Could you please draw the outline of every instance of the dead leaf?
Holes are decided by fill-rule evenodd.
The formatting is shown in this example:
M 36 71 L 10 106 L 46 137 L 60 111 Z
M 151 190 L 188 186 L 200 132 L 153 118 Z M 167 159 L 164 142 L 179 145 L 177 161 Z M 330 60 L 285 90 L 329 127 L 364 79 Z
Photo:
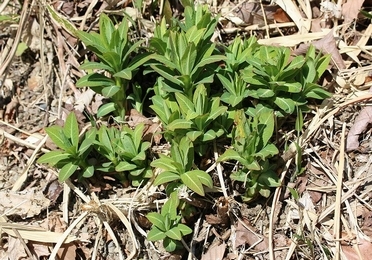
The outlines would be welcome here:
M 5 112 L 5 116 L 4 118 L 6 122 L 10 122 L 14 120 L 15 120 L 15 116 L 18 108 L 19 106 L 19 100 L 17 96 L 14 96 L 9 104 L 7 104 Z
M 353 260 L 361 260 L 359 259 L 367 260 L 371 258 L 372 250 L 372 243 L 366 240 L 361 238 L 357 238 L 356 241 L 351 241 L 351 243 L 344 243 L 346 242 L 341 243 L 341 247 L 344 254 L 346 258 L 344 259 Z
M 235 245 L 236 247 L 247 244 L 250 246 L 255 244 L 259 241 L 262 241 L 255 245 L 254 249 L 261 251 L 267 250 L 268 246 L 268 239 L 265 237 L 256 233 L 255 228 L 251 225 L 250 225 L 249 221 L 244 219 L 244 221 L 243 219 L 244 225 L 243 226 L 242 221 L 238 221 L 236 228 L 236 234 Z
M 291 22 L 292 21 L 290 17 L 288 15 L 282 8 L 278 8 L 274 14 L 274 20 L 279 23 Z
M 57 256 L 58 254 L 59 259 L 76 259 L 76 252 L 77 248 L 75 244 L 73 242 L 71 243 L 62 245 L 58 251 Z
M 359 146 L 359 135 L 365 131 L 367 129 L 368 125 L 372 123 L 372 107 L 368 106 L 366 106 L 361 110 L 359 114 L 356 118 L 355 121 L 348 134 L 346 142 L 346 149 L 347 151 L 351 151 L 357 149 Z
M 38 259 L 44 259 L 43 257 L 47 258 L 50 254 L 50 249 L 48 244 L 36 242 L 34 241 L 29 241 L 28 246 L 29 247 L 31 252 L 35 255 L 36 255 Z
M 319 50 L 324 54 L 331 54 L 332 62 L 336 65 L 338 69 L 345 69 L 346 67 L 342 58 L 342 57 L 337 48 L 337 45 L 335 39 L 333 35 L 333 31 L 331 30 L 325 37 L 319 40 L 312 43 L 311 43 L 315 48 Z M 293 54 L 298 55 L 299 55 L 306 53 L 311 44 L 301 44 L 298 48 L 298 49 L 293 52 Z
M 44 195 L 41 191 L 37 191 L 34 187 L 25 191 L 18 192 L 12 191 L 0 191 L 0 212 L 3 212 L 3 215 L 8 216 L 13 215 L 17 215 L 23 218 L 29 218 L 40 214 L 41 211 L 45 209 L 50 205 L 50 200 L 46 199 Z
M 8 256 L 7 260 L 8 259 L 16 260 L 25 259 L 27 258 L 27 255 L 19 239 L 9 236 L 8 241 L 8 251 L 7 249 Z
M 146 117 L 136 110 L 131 108 L 129 116 L 128 124 L 130 127 L 134 127 L 139 124 L 142 123 L 149 125 L 153 124 L 152 123 L 152 121 Z
M 217 260 L 221 260 L 223 259 L 226 248 L 226 244 L 224 243 L 223 243 L 219 245 L 217 244 L 213 245 L 207 249 L 209 250 L 204 254 L 203 254 L 201 259 L 204 260 L 211 260 L 209 259 Z
M 352 21 L 357 18 L 360 10 L 363 4 L 364 0 L 349 0 L 344 4 L 342 6 L 342 14 L 344 17 L 344 22 L 347 23 L 351 22 Z

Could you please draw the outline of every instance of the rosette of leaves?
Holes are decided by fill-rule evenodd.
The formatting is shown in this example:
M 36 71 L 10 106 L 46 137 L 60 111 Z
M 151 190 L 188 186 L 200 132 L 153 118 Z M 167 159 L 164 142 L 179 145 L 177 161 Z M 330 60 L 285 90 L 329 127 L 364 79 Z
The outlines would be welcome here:
M 88 178 L 93 176 L 95 170 L 93 165 L 89 164 L 88 156 L 92 149 L 96 134 L 96 129 L 93 128 L 85 133 L 80 142 L 79 135 L 79 130 L 77 120 L 75 115 L 72 111 L 68 116 L 63 127 L 56 125 L 44 129 L 50 138 L 57 146 L 61 150 L 51 151 L 43 155 L 38 159 L 37 163 L 47 163 L 60 169 L 59 174 L 59 181 L 65 181 L 76 172 L 78 172 L 78 178 Z
M 246 69 L 242 70 L 242 77 L 245 82 L 249 84 L 248 89 L 249 89 L 248 96 L 258 100 L 258 103 L 275 111 L 277 116 L 285 116 L 294 113 L 297 106 L 302 111 L 307 111 L 307 102 L 309 98 L 320 99 L 328 98 L 331 94 L 316 83 L 319 79 L 326 69 L 330 60 L 330 56 L 316 55 L 314 47 L 310 47 L 305 57 L 299 55 L 291 60 L 291 54 L 288 48 L 268 46 L 262 46 L 253 54 L 248 56 L 246 60 L 250 65 Z
M 160 96 L 156 96 L 152 97 L 153 103 L 151 107 L 155 112 L 164 125 L 165 129 L 165 135 L 168 140 L 175 139 L 177 140 L 186 135 L 194 144 L 198 144 L 211 141 L 219 137 L 225 133 L 225 129 L 214 124 L 215 120 L 227 111 L 227 107 L 221 105 L 219 97 L 210 98 L 207 90 L 204 85 L 198 85 L 191 100 L 183 93 L 175 92 L 175 101 L 170 101 L 170 99 L 164 99 Z
M 104 116 L 112 112 L 117 116 L 119 121 L 123 121 L 125 117 L 125 113 L 127 108 L 127 91 L 130 86 L 129 82 L 138 70 L 138 67 L 145 63 L 150 58 L 149 53 L 137 54 L 139 48 L 143 41 L 137 41 L 133 44 L 128 35 L 128 30 L 129 26 L 126 18 L 116 27 L 109 17 L 101 13 L 99 23 L 99 33 L 93 32 L 88 33 L 83 31 L 77 31 L 78 38 L 98 57 L 99 62 L 86 62 L 79 68 L 90 72 L 78 80 L 77 87 L 89 87 L 106 98 L 110 98 L 112 102 L 108 102 L 100 107 L 97 113 L 98 117 Z
M 130 179 L 132 186 L 139 186 L 144 181 L 152 177 L 152 171 L 147 158 L 147 152 L 151 145 L 148 141 L 142 141 L 143 132 L 144 128 L 144 124 L 138 124 L 133 130 L 126 126 L 124 126 L 120 129 L 113 127 L 108 128 L 105 126 L 101 126 L 97 134 L 97 141 L 95 141 L 95 146 L 100 155 L 107 159 L 108 161 L 103 162 L 100 167 L 97 167 L 97 170 L 105 172 L 116 172 L 119 179 L 123 181 Z
M 174 251 L 178 248 L 182 248 L 181 239 L 185 236 L 192 233 L 192 229 L 186 225 L 181 223 L 182 217 L 177 214 L 177 208 L 180 202 L 177 192 L 172 192 L 167 200 L 161 209 L 161 213 L 153 212 L 148 213 L 146 217 L 153 225 L 147 236 L 148 241 L 154 241 L 163 240 L 163 245 L 166 251 L 170 252 Z
M 168 30 L 164 20 L 156 29 L 153 37 L 150 42 L 150 48 L 156 53 L 151 57 L 157 62 L 150 64 L 151 68 L 161 76 L 164 80 L 161 88 L 168 93 L 180 92 L 185 94 L 190 100 L 197 85 L 206 84 L 212 83 L 214 79 L 215 71 L 218 67 L 219 63 L 225 59 L 225 56 L 216 54 L 217 52 L 215 44 L 211 43 L 210 39 L 217 23 L 216 19 L 211 17 L 210 13 L 203 11 L 203 7 L 198 6 L 195 11 L 190 7 L 186 7 L 185 12 L 186 18 L 184 23 L 178 23 L 182 30 Z
M 169 183 L 167 187 L 167 194 L 169 194 L 178 187 L 183 184 L 193 191 L 202 196 L 205 196 L 204 186 L 211 188 L 213 187 L 213 182 L 209 174 L 204 171 L 197 169 L 193 169 L 194 157 L 194 148 L 193 144 L 188 137 L 183 137 L 179 142 L 173 141 L 171 146 L 170 157 L 159 153 L 159 159 L 151 162 L 151 166 L 163 170 L 155 179 L 154 186 L 157 186 L 162 184 Z
M 251 38 L 243 40 L 237 36 L 234 41 L 229 46 L 225 47 L 225 53 L 226 59 L 223 68 L 218 71 L 217 75 L 223 87 L 223 94 L 221 95 L 221 99 L 225 104 L 229 104 L 233 108 L 239 109 L 243 106 L 242 102 L 249 96 L 249 90 L 247 82 L 244 81 L 241 75 L 241 70 L 242 70 L 249 66 L 247 59 L 252 53 L 256 52 L 259 47 L 256 37 L 251 37 Z
M 259 193 L 263 196 L 268 197 L 270 193 L 270 188 L 278 186 L 278 177 L 273 168 L 274 166 L 269 163 L 268 159 L 272 157 L 278 153 L 276 146 L 270 142 L 274 129 L 274 114 L 272 110 L 261 111 L 254 117 L 247 119 L 243 110 L 237 110 L 235 116 L 235 126 L 232 133 L 233 148 L 228 149 L 218 158 L 218 162 L 229 161 L 237 161 L 241 167 L 230 175 L 231 179 L 236 181 L 243 182 L 243 186 L 246 187 L 246 192 L 242 197 L 245 202 L 254 199 Z

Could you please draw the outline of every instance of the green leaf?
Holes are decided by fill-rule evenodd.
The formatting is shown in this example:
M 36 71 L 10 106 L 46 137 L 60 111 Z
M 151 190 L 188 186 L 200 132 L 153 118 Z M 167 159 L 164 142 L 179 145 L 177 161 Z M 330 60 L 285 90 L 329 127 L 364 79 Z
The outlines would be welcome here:
M 217 136 L 215 131 L 212 129 L 210 129 L 206 132 L 205 132 L 202 138 L 202 142 L 206 142 L 216 139 Z
M 191 129 L 193 125 L 193 122 L 183 119 L 177 119 L 167 125 L 167 130 L 174 131 L 177 129 Z
M 97 132 L 97 128 L 94 127 L 90 129 L 85 133 L 85 139 L 88 139 L 94 141 L 96 137 Z
M 109 133 L 110 129 L 109 129 L 104 125 L 103 124 L 100 128 L 98 133 L 100 145 L 105 147 L 110 152 L 114 152 L 113 146 L 112 145 L 112 141 L 109 135 Z
M 279 153 L 279 152 L 277 148 L 274 144 L 269 144 L 260 151 L 255 154 L 255 156 L 259 157 L 263 160 L 268 159 L 266 158 L 271 157 Z
M 163 245 L 167 252 L 172 252 L 176 250 L 178 244 L 173 239 L 166 237 L 165 236 L 163 243 Z
M 162 231 L 166 231 L 164 224 L 164 216 L 156 212 L 151 212 L 147 214 L 146 217 L 153 225 Z
M 159 156 L 160 158 L 154 161 L 152 161 L 150 165 L 155 168 L 159 168 L 164 170 L 166 171 L 177 172 L 177 168 L 174 165 L 174 160 L 171 158 L 162 154 L 159 154 Z
M 201 181 L 199 180 L 197 172 L 193 171 L 190 171 L 183 174 L 181 174 L 181 179 L 184 184 L 193 191 L 202 196 L 204 196 L 205 195 L 203 186 Z
M 331 59 L 331 55 L 328 54 L 328 55 L 322 57 L 318 60 L 316 64 L 317 78 L 319 78 L 325 71 L 326 70 Z
M 184 236 L 185 236 L 192 233 L 193 231 L 192 229 L 187 226 L 183 224 L 178 224 L 177 226 L 180 231 L 183 237 Z
M 83 171 L 82 176 L 85 178 L 89 178 L 93 176 L 94 174 L 94 166 L 89 166 Z
M 98 73 L 91 73 L 93 74 L 88 74 L 79 79 L 76 84 L 77 87 L 83 87 L 87 86 L 92 87 L 97 87 L 110 86 L 115 84 L 114 80 L 103 75 Z
M 115 171 L 119 172 L 130 171 L 135 169 L 138 167 L 134 164 L 132 164 L 125 161 L 121 161 L 121 163 L 120 161 L 116 167 L 115 166 Z
M 189 139 L 193 142 L 200 136 L 204 133 L 201 131 L 189 131 L 191 132 L 187 132 L 186 135 Z
M 208 115 L 207 121 L 212 120 L 212 121 L 214 120 L 221 115 L 227 111 L 227 107 L 225 106 L 221 106 L 216 109 L 210 112 L 209 117 Z
M 251 163 L 244 166 L 249 170 L 254 171 L 260 171 L 261 169 L 261 167 L 259 163 L 256 160 Z
M 217 160 L 217 162 L 221 162 L 231 160 L 239 161 L 243 159 L 242 158 L 240 154 L 236 151 L 232 149 L 227 149 L 222 155 L 221 154 Z
M 262 99 L 266 98 L 270 98 L 274 96 L 275 94 L 275 92 L 270 89 L 266 89 L 260 88 L 256 90 L 256 91 L 258 98 L 262 98 Z
M 78 151 L 80 156 L 82 156 L 87 150 L 93 146 L 93 140 L 88 138 L 85 138 L 82 142 L 79 147 L 79 150 Z
M 70 146 L 71 148 L 71 144 L 68 139 L 65 135 L 63 130 L 62 127 L 55 125 L 45 129 L 46 132 L 53 142 L 60 148 L 64 150 L 67 150 Z
M 213 186 L 213 181 L 211 177 L 207 172 L 200 170 L 193 170 L 190 172 L 195 172 L 195 175 L 197 175 L 201 183 L 206 186 L 210 188 L 214 187 Z
M 208 57 L 204 59 L 195 66 L 191 74 L 192 75 L 196 72 L 198 68 L 202 68 L 207 65 L 213 63 L 217 62 L 221 62 L 225 60 L 226 58 L 226 56 L 220 55 L 214 55 L 209 57 Z
M 292 62 L 288 64 L 283 71 L 284 72 L 290 71 L 297 70 L 302 67 L 305 62 L 305 60 L 303 56 L 297 56 L 291 61 Z
M 294 112 L 296 105 L 293 100 L 289 98 L 277 97 L 276 97 L 274 101 L 275 104 L 281 109 L 288 114 L 292 114 Z
M 115 28 L 110 18 L 104 13 L 103 12 L 100 16 L 99 23 L 100 33 L 104 38 L 107 45 L 110 43 L 112 35 L 115 30 Z
M 78 166 L 71 162 L 68 163 L 62 167 L 59 173 L 59 179 L 62 183 L 63 182 L 66 180 L 77 170 Z
M 259 135 L 261 136 L 262 140 L 262 147 L 265 146 L 272 137 L 273 135 L 275 124 L 274 115 L 272 111 L 262 111 L 259 115 L 259 123 L 258 127 Z
M 180 230 L 179 231 L 178 227 L 174 227 L 172 228 L 165 233 L 167 237 L 168 237 L 175 240 L 181 240 L 182 238 L 182 236 Z
M 77 147 L 79 142 L 79 130 L 77 121 L 76 116 L 74 112 L 70 112 L 70 113 L 66 119 L 65 124 L 63 129 L 65 136 L 69 138 L 71 140 L 72 144 L 72 145 Z
M 139 151 L 138 150 L 140 147 L 142 139 L 144 127 L 144 123 L 140 123 L 142 124 L 138 124 L 133 131 L 132 138 L 135 148 L 135 150 Z M 147 149 L 148 148 L 144 149 L 147 150 Z
M 102 57 L 114 70 L 114 71 L 118 72 L 121 68 L 120 69 L 121 59 L 122 58 L 118 53 L 111 51 L 107 51 L 103 53 Z
M 180 176 L 177 174 L 173 172 L 167 171 L 163 171 L 165 172 L 161 172 L 156 178 L 153 184 L 154 186 L 158 186 L 162 184 L 167 183 L 180 179 Z
M 182 86 L 183 84 L 183 82 L 182 81 L 178 79 L 177 75 L 170 69 L 169 68 L 162 65 L 151 65 L 152 70 L 153 69 L 163 77 L 173 83 L 177 85 L 178 86 Z
M 177 209 L 180 202 L 180 200 L 178 197 L 178 193 L 177 191 L 173 191 L 169 196 L 169 199 L 166 201 L 161 210 L 161 215 L 164 216 L 168 215 L 168 216 L 170 220 L 176 220 L 177 216 Z
M 101 62 L 89 62 L 89 61 L 84 63 L 78 68 L 81 70 L 105 70 L 111 73 L 114 73 L 113 68 Z
M 153 226 L 147 235 L 147 239 L 150 241 L 156 241 L 161 240 L 165 238 L 166 238 L 166 234 L 162 231 L 156 227 L 154 226 Z
M 39 163 L 47 163 L 53 166 L 59 162 L 59 161 L 67 159 L 70 157 L 70 154 L 66 153 L 63 151 L 51 151 L 41 156 L 37 161 Z
M 109 98 L 113 96 L 120 91 L 120 87 L 115 85 L 111 85 L 111 86 L 104 87 L 102 90 L 102 95 L 105 97 Z
M 132 70 L 131 68 L 127 68 L 125 69 L 124 69 L 114 74 L 114 77 L 117 77 L 122 78 L 127 80 L 131 80 L 132 78 Z
M 17 56 L 21 56 L 28 48 L 28 45 L 25 43 L 24 42 L 20 42 L 17 47 L 15 55 Z
M 195 61 L 197 57 L 197 53 L 195 45 L 193 43 L 189 43 L 189 44 L 186 49 L 184 54 L 181 59 L 181 67 L 182 65 L 181 73 L 184 75 L 191 75 L 195 62 Z
M 180 107 L 181 111 L 182 114 L 186 116 L 187 115 L 192 111 L 194 111 L 194 105 L 184 94 L 180 93 L 175 93 L 175 96 L 178 103 Z
M 303 115 L 301 110 L 298 106 L 296 107 L 297 113 L 295 125 L 295 128 L 297 132 L 297 135 L 300 136 L 304 123 L 303 120 Z
M 261 185 L 268 187 L 276 187 L 280 186 L 279 179 L 279 178 L 275 172 L 270 170 L 261 173 L 257 180 Z
M 77 31 L 76 33 L 81 41 L 97 54 L 101 54 L 105 52 L 107 50 L 104 43 L 103 43 L 101 38 L 99 34 L 95 33 L 89 33 L 82 31 Z
M 105 104 L 101 106 L 100 107 L 98 110 L 97 115 L 98 119 L 100 117 L 102 117 L 116 110 L 115 103 L 111 102 L 106 104 Z

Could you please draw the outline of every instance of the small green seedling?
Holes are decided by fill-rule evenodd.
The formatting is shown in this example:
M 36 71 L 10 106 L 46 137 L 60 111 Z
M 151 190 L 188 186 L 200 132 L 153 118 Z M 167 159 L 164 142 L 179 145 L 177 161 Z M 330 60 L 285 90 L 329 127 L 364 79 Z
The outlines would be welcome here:
M 98 138 L 95 142 L 95 146 L 100 155 L 101 155 L 108 159 L 108 162 L 102 163 L 100 167 L 97 167 L 97 170 L 105 172 L 117 172 L 122 180 L 123 182 L 128 178 L 133 186 L 139 186 L 144 181 L 152 177 L 152 171 L 147 158 L 147 152 L 150 147 L 150 143 L 142 140 L 144 127 L 144 124 L 138 124 L 133 130 L 126 126 L 124 126 L 120 129 L 112 127 L 101 126 L 97 133 Z
M 159 168 L 163 170 L 155 179 L 154 184 L 156 186 L 167 183 L 172 183 L 174 188 L 174 184 L 183 184 L 193 191 L 202 196 L 205 196 L 204 186 L 211 188 L 213 187 L 213 182 L 209 174 L 204 171 L 197 169 L 193 169 L 194 157 L 194 147 L 191 141 L 187 137 L 183 137 L 178 144 L 175 140 L 172 143 L 170 157 L 160 154 L 159 155 L 160 158 L 152 162 L 151 165 L 153 167 Z
M 78 80 L 77 87 L 83 87 L 88 86 L 96 92 L 101 94 L 112 101 L 101 106 L 97 113 L 98 117 L 104 116 L 112 112 L 117 116 L 117 121 L 124 121 L 127 108 L 127 91 L 130 86 L 130 82 L 140 66 L 150 59 L 149 53 L 139 54 L 137 53 L 143 41 L 131 42 L 128 36 L 128 30 L 129 26 L 125 17 L 117 28 L 106 14 L 101 14 L 99 24 L 99 34 L 94 32 L 89 33 L 82 31 L 77 32 L 78 36 L 87 47 L 96 54 L 100 62 L 85 62 L 80 68 L 91 72 Z
M 81 143 L 79 140 L 79 130 L 77 120 L 75 115 L 72 111 L 66 119 L 64 127 L 61 127 L 56 125 L 46 128 L 46 132 L 51 139 L 61 150 L 48 152 L 39 158 L 37 162 L 40 163 L 47 163 L 50 165 L 61 169 L 59 173 L 59 180 L 64 181 L 73 175 L 74 172 L 79 171 L 79 178 L 83 177 L 86 178 L 93 176 L 95 170 L 93 165 L 89 165 L 87 158 L 93 146 L 97 129 L 93 128 L 84 134 Z
M 237 110 L 235 117 L 235 127 L 232 134 L 233 142 L 233 147 L 225 151 L 218 159 L 219 162 L 231 160 L 239 162 L 241 166 L 240 166 L 239 170 L 231 174 L 232 179 L 243 183 L 246 188 L 246 192 L 242 197 L 244 201 L 248 201 L 256 197 L 259 193 L 266 197 L 270 194 L 269 188 L 279 186 L 278 177 L 267 159 L 277 154 L 278 150 L 275 145 L 270 142 L 274 129 L 274 118 L 273 111 L 262 112 L 257 114 L 254 118 L 247 119 L 243 111 L 244 110 Z
M 182 244 L 180 242 L 183 237 L 187 235 L 192 233 L 192 229 L 184 224 L 180 223 L 182 218 L 182 217 L 177 214 L 177 208 L 180 202 L 176 191 L 170 194 L 169 198 L 162 208 L 160 214 L 156 212 L 152 212 L 147 214 L 147 218 L 153 225 L 150 231 L 147 236 L 149 241 L 154 241 L 163 240 L 163 244 L 166 251 L 170 252 L 174 251 L 178 248 L 182 248 Z

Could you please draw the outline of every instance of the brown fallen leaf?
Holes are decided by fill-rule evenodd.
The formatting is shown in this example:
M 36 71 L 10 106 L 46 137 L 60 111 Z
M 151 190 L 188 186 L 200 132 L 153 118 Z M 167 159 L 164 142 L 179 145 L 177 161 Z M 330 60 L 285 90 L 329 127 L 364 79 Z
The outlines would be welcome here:
M 351 22 L 352 21 L 357 18 L 360 10 L 363 4 L 364 0 L 348 0 L 347 2 L 342 5 L 342 14 L 344 17 L 344 22 L 347 23 Z
M 332 62 L 336 65 L 338 69 L 345 69 L 346 67 L 342 58 L 342 57 L 337 48 L 337 45 L 335 39 L 333 35 L 333 31 L 331 30 L 325 37 L 319 40 L 312 43 L 311 43 L 315 48 L 319 50 L 324 54 L 331 54 Z M 308 49 L 310 46 L 310 44 L 302 44 L 298 47 L 299 48 L 292 53 L 295 55 L 300 55 L 306 53 Z
M 288 15 L 282 8 L 279 8 L 275 11 L 274 16 L 274 20 L 279 23 L 291 22 L 292 20 Z
M 35 188 L 31 188 L 24 191 L 19 192 L 11 191 L 6 191 L 4 190 L 0 191 L 0 212 L 4 212 L 2 214 L 6 216 L 15 215 L 19 216 L 22 218 L 30 218 L 40 214 L 42 210 L 45 210 L 50 204 L 50 202 L 41 191 L 37 191 Z
M 262 251 L 267 250 L 268 246 L 268 239 L 265 237 L 256 233 L 254 227 L 250 224 L 248 220 L 244 219 L 243 221 L 238 221 L 237 225 L 236 226 L 236 234 L 235 245 L 236 247 L 247 244 L 251 246 L 259 242 L 254 248 L 255 250 Z M 244 222 L 244 225 L 241 223 Z
M 202 255 L 202 256 L 201 260 L 212 260 L 210 259 L 217 260 L 221 260 L 223 259 L 226 248 L 226 244 L 224 243 L 223 243 L 219 245 L 217 244 L 213 245 L 210 247 L 208 249 L 206 253 Z
M 341 243 L 341 247 L 344 254 L 346 258 L 344 259 L 353 260 L 359 260 L 361 259 L 366 260 L 371 259 L 372 249 L 372 243 L 366 240 L 361 238 L 357 238 L 356 241 L 351 241 L 351 243 L 344 243 L 346 242 Z
M 364 132 L 370 123 L 372 123 L 372 107 L 368 106 L 366 106 L 361 110 L 359 114 L 356 118 L 355 121 L 348 134 L 346 142 L 346 149 L 347 151 L 351 151 L 357 149 L 359 146 L 359 135 Z
M 11 121 L 15 120 L 15 116 L 17 112 L 19 105 L 19 100 L 17 96 L 13 96 L 15 97 L 12 97 L 11 102 L 7 104 L 5 112 L 5 116 L 4 118 L 6 122 L 13 122 Z

